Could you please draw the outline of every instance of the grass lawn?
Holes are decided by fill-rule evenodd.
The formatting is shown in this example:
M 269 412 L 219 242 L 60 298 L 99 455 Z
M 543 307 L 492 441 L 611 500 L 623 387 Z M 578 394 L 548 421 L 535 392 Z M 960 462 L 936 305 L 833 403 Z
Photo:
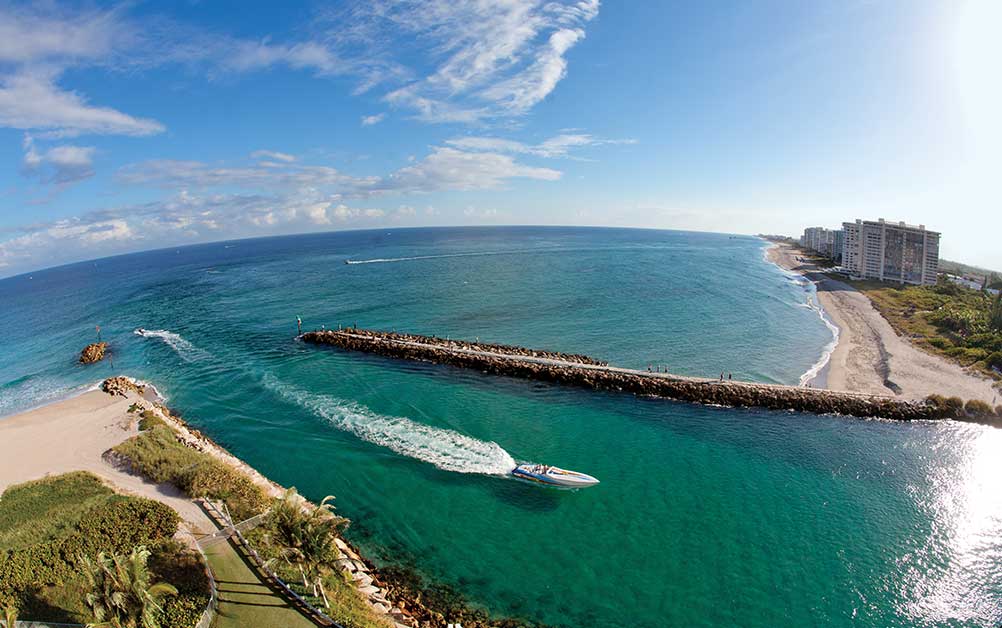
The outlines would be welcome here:
M 216 578 L 219 591 L 219 606 L 213 628 L 247 628 L 251 627 L 312 628 L 316 626 L 260 580 L 232 543 L 226 542 L 217 544 L 205 550 L 211 567 Z

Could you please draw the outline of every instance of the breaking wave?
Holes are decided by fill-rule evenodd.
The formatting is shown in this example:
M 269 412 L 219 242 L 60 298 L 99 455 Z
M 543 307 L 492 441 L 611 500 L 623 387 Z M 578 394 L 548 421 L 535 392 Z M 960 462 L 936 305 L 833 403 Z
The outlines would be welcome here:
M 399 454 L 427 462 L 441 469 L 454 472 L 493 475 L 507 475 L 516 465 L 510 454 L 494 442 L 486 442 L 450 430 L 424 425 L 405 418 L 379 415 L 359 404 L 324 395 L 311 393 L 280 381 L 269 375 L 264 376 L 264 385 L 282 397 L 308 410 L 317 416 L 329 422 L 337 429 L 349 432 L 368 442 L 385 447 Z
M 187 340 L 178 334 L 167 330 L 144 330 L 136 329 L 133 334 L 143 337 L 159 339 L 172 349 L 184 360 L 188 362 L 192 362 L 209 357 L 209 353 L 197 347 Z

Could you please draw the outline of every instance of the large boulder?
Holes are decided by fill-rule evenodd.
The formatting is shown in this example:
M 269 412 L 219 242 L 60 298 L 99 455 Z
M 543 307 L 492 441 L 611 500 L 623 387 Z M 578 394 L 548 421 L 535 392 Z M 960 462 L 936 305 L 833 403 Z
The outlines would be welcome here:
M 104 358 L 107 346 L 107 343 L 103 342 L 88 344 L 82 351 L 79 359 L 81 363 L 88 364 L 100 361 Z

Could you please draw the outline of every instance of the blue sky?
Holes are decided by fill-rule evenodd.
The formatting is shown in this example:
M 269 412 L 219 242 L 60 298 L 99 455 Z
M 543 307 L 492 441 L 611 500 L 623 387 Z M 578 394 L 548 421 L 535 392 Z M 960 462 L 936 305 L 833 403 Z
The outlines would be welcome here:
M 797 233 L 806 226 L 877 217 L 923 224 L 943 232 L 944 257 L 1002 269 L 1002 204 L 997 183 L 1002 154 L 1002 83 L 998 79 L 1000 6 L 995 0 L 940 2 L 913 0 L 814 2 L 639 2 L 557 1 L 375 0 L 355 3 L 135 2 L 126 4 L 0 3 L 0 264 L 0 276 L 128 251 L 241 237 L 370 227 L 484 224 L 557 224 L 629 226 L 749 233 Z

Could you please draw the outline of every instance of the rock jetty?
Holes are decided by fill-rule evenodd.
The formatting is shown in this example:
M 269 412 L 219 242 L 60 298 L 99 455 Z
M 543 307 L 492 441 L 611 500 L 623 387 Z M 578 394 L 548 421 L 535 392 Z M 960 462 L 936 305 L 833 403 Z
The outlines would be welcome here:
M 103 391 L 111 395 L 119 395 L 125 397 L 131 392 L 141 395 L 145 393 L 146 387 L 125 376 L 116 376 L 103 381 L 101 387 Z
M 944 417 L 934 404 L 924 400 L 912 401 L 893 397 L 790 386 L 688 377 L 613 367 L 604 362 L 579 355 L 413 335 L 358 329 L 309 331 L 300 337 L 306 342 L 392 357 L 474 369 L 487 373 L 601 390 L 672 399 L 682 401 L 736 407 L 749 407 L 900 420 L 940 419 Z
M 79 360 L 81 363 L 88 364 L 100 361 L 104 358 L 107 346 L 107 343 L 103 342 L 88 344 L 81 352 Z

